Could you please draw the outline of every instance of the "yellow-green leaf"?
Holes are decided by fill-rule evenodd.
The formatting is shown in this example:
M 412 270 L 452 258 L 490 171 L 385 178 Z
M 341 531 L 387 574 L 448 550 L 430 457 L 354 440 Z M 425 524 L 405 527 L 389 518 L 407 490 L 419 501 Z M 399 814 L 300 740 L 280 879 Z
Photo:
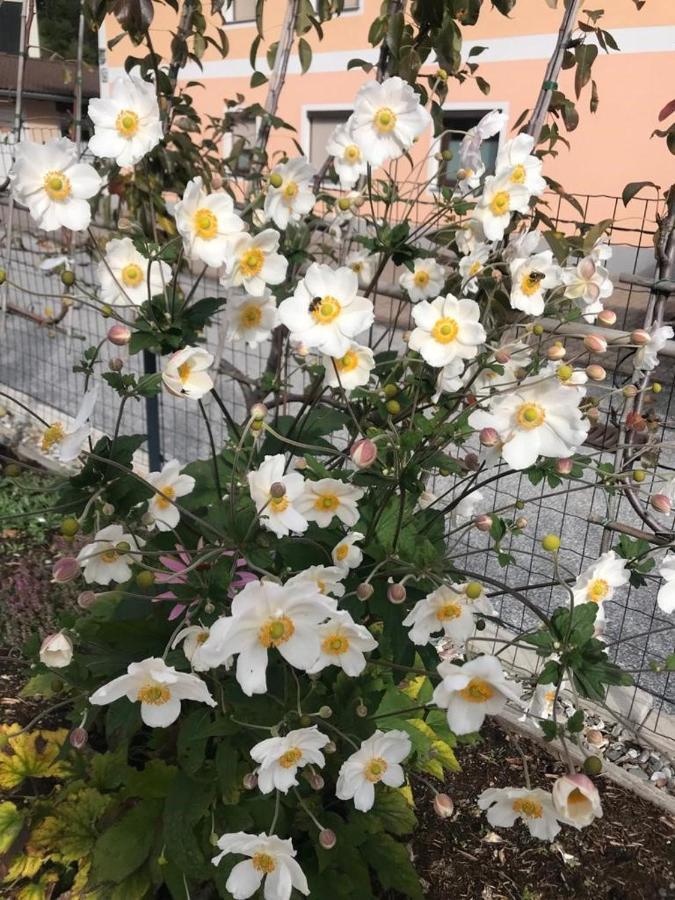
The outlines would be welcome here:
M 21 830 L 24 820 L 24 816 L 12 802 L 7 801 L 0 803 L 0 853 L 6 853 L 11 846 Z

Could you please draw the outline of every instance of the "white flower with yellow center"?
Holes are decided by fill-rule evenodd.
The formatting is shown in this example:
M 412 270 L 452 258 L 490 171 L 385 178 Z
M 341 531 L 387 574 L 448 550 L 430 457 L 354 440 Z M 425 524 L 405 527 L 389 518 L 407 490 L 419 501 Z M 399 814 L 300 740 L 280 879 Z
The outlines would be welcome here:
M 476 189 L 480 184 L 481 180 L 485 173 L 485 166 L 481 159 L 476 159 L 470 164 L 468 163 L 460 167 L 457 172 L 457 179 L 454 192 L 456 196 L 462 197 Z
M 617 556 L 614 550 L 610 550 L 602 555 L 589 567 L 580 574 L 572 588 L 575 605 L 589 602 L 597 604 L 600 609 L 604 602 L 612 599 L 616 589 L 627 584 L 630 578 L 630 571 L 626 568 L 625 560 Z
M 589 825 L 597 818 L 602 818 L 603 814 L 599 793 L 590 778 L 582 774 L 563 775 L 553 784 L 552 795 L 553 801 L 557 816 L 563 822 L 580 830 Z
M 659 589 L 657 597 L 657 604 L 662 611 L 668 614 L 675 612 L 675 554 L 668 552 L 659 566 L 658 573 L 664 580 L 664 584 Z
M 450 729 L 459 735 L 466 734 L 478 731 L 482 725 L 486 715 L 494 715 L 502 711 L 508 700 L 518 702 L 520 697 L 520 689 L 518 685 L 507 680 L 499 659 L 491 656 L 483 656 L 471 660 L 462 666 L 443 661 L 438 667 L 438 671 L 443 680 L 434 690 L 433 701 L 438 707 L 447 709 L 447 719 Z
M 306 481 L 304 487 L 304 494 L 298 499 L 297 508 L 307 520 L 316 522 L 319 527 L 328 527 L 335 516 L 348 527 L 355 525 L 359 517 L 357 504 L 365 492 L 363 489 L 332 478 L 327 478 L 316 481 Z
M 129 664 L 126 675 L 122 675 L 98 689 L 88 700 L 92 705 L 106 705 L 126 696 L 129 701 L 140 703 L 140 711 L 143 722 L 150 727 L 168 727 L 179 717 L 181 709 L 181 701 L 188 700 L 207 704 L 212 707 L 217 705 L 204 682 L 197 675 L 179 672 L 173 667 L 168 666 L 161 658 L 149 658 L 139 662 Z
M 336 127 L 329 139 L 326 146 L 326 153 L 333 158 L 333 164 L 342 189 L 348 190 L 356 184 L 361 176 L 365 175 L 367 171 L 367 163 L 363 152 L 353 135 L 350 126 L 345 123 Z
M 492 827 L 512 827 L 518 818 L 524 823 L 532 836 L 541 840 L 552 841 L 561 829 L 551 794 L 539 788 L 532 789 L 508 788 L 490 788 L 482 792 L 477 801 L 479 808 L 487 811 L 487 820 Z
M 209 638 L 202 647 L 203 658 L 212 667 L 223 665 L 231 656 L 237 656 L 236 677 L 243 692 L 248 696 L 265 693 L 267 689 L 266 673 L 270 651 L 276 649 L 283 659 L 296 669 L 307 671 L 320 655 L 320 640 L 318 626 L 336 612 L 336 601 L 313 588 L 309 582 L 282 585 L 268 581 L 251 581 L 232 600 L 232 616 L 219 619 L 211 626 Z
M 276 790 L 287 793 L 290 788 L 297 785 L 297 773 L 300 768 L 310 765 L 322 768 L 325 764 L 325 758 L 321 750 L 331 740 L 319 731 L 316 725 L 291 731 L 282 737 L 274 737 L 261 741 L 251 748 L 250 755 L 259 765 L 256 771 L 258 782 L 258 787 L 264 795 Z
M 99 158 L 114 159 L 119 167 L 135 165 L 161 141 L 163 134 L 155 85 L 144 80 L 134 73 L 121 75 L 113 81 L 108 96 L 104 98 L 92 98 L 88 105 L 88 114 L 94 125 L 94 133 L 89 140 L 87 149 Z
M 174 502 L 178 498 L 188 495 L 194 489 L 195 479 L 191 476 L 180 473 L 181 465 L 178 460 L 174 459 L 165 464 L 160 472 L 152 472 L 148 474 L 147 481 L 156 491 L 148 502 L 148 512 L 152 519 L 152 525 L 157 527 L 158 531 L 168 531 L 177 527 L 180 520 L 180 513 Z
M 213 380 L 207 371 L 213 363 L 213 355 L 201 347 L 186 346 L 170 356 L 164 365 L 162 372 L 162 379 L 165 386 L 172 394 L 190 399 L 199 400 L 213 389 Z
M 92 542 L 84 546 L 78 554 L 77 558 L 83 571 L 85 582 L 106 585 L 112 582 L 123 583 L 129 580 L 132 574 L 131 565 L 139 560 L 138 549 L 144 545 L 144 541 L 124 532 L 122 526 L 113 524 L 105 527 L 96 533 Z
M 348 123 L 356 143 L 361 149 L 366 161 L 373 166 L 382 166 L 387 160 L 399 158 L 431 124 L 431 116 L 420 103 L 420 99 L 409 84 L 396 75 L 381 82 L 371 81 L 361 87 L 355 99 L 354 111 Z
M 579 409 L 579 401 L 584 388 L 572 390 L 561 383 L 558 378 L 535 376 L 527 378 L 515 389 L 496 394 L 490 402 L 489 411 L 478 410 L 470 415 L 468 423 L 474 429 L 494 428 L 499 435 L 501 456 L 513 469 L 524 469 L 534 464 L 539 456 L 554 458 L 566 458 L 572 456 L 585 441 L 590 425 L 583 417 Z
M 674 335 L 673 328 L 669 326 L 652 325 L 648 330 L 650 338 L 649 343 L 640 347 L 635 354 L 634 361 L 635 368 L 644 372 L 651 371 L 657 367 L 659 363 L 659 354 L 668 341 L 672 340 Z
M 407 270 L 400 276 L 399 281 L 400 287 L 407 292 L 412 302 L 416 302 L 438 297 L 444 286 L 447 275 L 445 268 L 430 258 L 419 258 L 414 261 L 414 271 Z
M 375 365 L 374 353 L 367 347 L 353 342 L 344 354 L 339 357 L 323 356 L 322 361 L 325 371 L 323 385 L 349 392 L 354 389 L 368 384 L 371 373 Z
M 100 286 L 100 298 L 103 303 L 113 306 L 139 306 L 158 294 L 162 294 L 172 278 L 171 268 L 167 263 L 157 260 L 150 261 L 137 250 L 130 238 L 111 239 L 106 246 L 105 257 L 97 264 L 97 276 Z
M 459 262 L 458 269 L 463 281 L 462 286 L 462 293 L 475 294 L 479 289 L 478 279 L 484 271 L 485 265 L 490 255 L 491 249 L 490 245 L 484 244 L 478 244 L 469 255 L 463 257 Z
M 308 521 L 301 513 L 299 503 L 304 494 L 304 479 L 298 472 L 285 474 L 286 461 L 283 453 L 271 456 L 267 455 L 258 469 L 247 474 L 251 497 L 256 507 L 262 525 L 275 533 L 279 537 L 287 536 L 290 532 L 301 533 L 307 529 Z M 281 485 L 284 491 L 272 491 L 272 485 Z
M 544 311 L 545 302 L 544 297 L 545 292 L 559 285 L 561 281 L 561 270 L 553 260 L 553 255 L 551 251 L 545 251 L 525 259 L 514 259 L 510 264 L 510 271 L 512 284 L 510 298 L 510 307 L 523 311 L 529 315 L 540 316 Z
M 526 714 L 522 717 L 525 722 L 528 719 L 528 715 L 534 719 L 552 719 L 556 699 L 556 693 L 560 698 L 560 692 L 558 692 L 555 684 L 550 683 L 548 684 L 538 684 L 535 689 L 528 703 Z M 561 687 L 567 687 L 568 683 L 564 680 Z
M 90 419 L 93 413 L 98 395 L 99 385 L 95 384 L 84 396 L 72 425 L 67 429 L 61 421 L 54 421 L 44 430 L 40 446 L 43 452 L 47 452 L 57 447 L 57 455 L 61 462 L 70 462 L 77 459 L 87 439 L 91 433 Z
M 541 173 L 543 166 L 542 160 L 532 153 L 535 143 L 534 138 L 527 134 L 519 134 L 500 148 L 496 161 L 496 177 L 504 176 L 509 179 L 511 183 L 525 186 L 531 195 L 540 196 L 547 188 L 547 184 Z
M 14 163 L 10 172 L 12 194 L 17 202 L 27 207 L 38 227 L 49 231 L 64 227 L 74 231 L 84 230 L 90 225 L 91 215 L 89 199 L 98 193 L 103 184 L 102 178 L 91 165 L 79 162 L 76 145 L 66 138 L 59 138 L 44 144 L 22 141 L 17 145 Z
M 281 284 L 286 276 L 288 262 L 278 251 L 280 236 L 275 229 L 265 229 L 256 235 L 244 234 L 238 237 L 232 244 L 227 262 L 227 274 L 221 282 L 228 286 L 241 287 L 252 296 L 264 296 L 267 286 Z
M 486 176 L 484 188 L 473 214 L 481 223 L 487 240 L 492 241 L 501 240 L 514 212 L 526 212 L 529 206 L 530 192 L 524 185 L 513 183 L 509 177 L 502 176 L 498 178 L 494 176 Z
M 366 665 L 365 653 L 373 650 L 379 645 L 367 628 L 354 622 L 351 616 L 345 611 L 338 611 L 324 624 L 319 626 L 320 646 L 320 655 L 308 672 L 317 673 L 329 666 L 339 666 L 349 677 L 356 677 L 362 673 Z
M 177 229 L 183 240 L 186 257 L 191 260 L 198 260 L 214 268 L 220 268 L 227 259 L 230 246 L 235 239 L 239 237 L 244 227 L 244 223 L 235 212 L 232 198 L 226 192 L 206 193 L 201 177 L 195 177 L 187 184 L 182 199 L 175 205 L 174 214 Z
M 334 565 L 346 572 L 351 569 L 356 568 L 360 565 L 363 559 L 363 552 L 356 544 L 364 539 L 364 535 L 359 532 L 350 532 L 336 544 L 332 551 L 332 557 Z
M 249 347 L 256 348 L 258 344 L 270 338 L 273 330 L 280 322 L 275 300 L 271 292 L 266 290 L 261 296 L 255 297 L 247 294 L 229 295 L 223 318 L 226 328 L 226 340 L 235 342 L 244 340 Z
M 190 625 L 180 630 L 176 635 L 171 645 L 174 650 L 181 642 L 183 652 L 186 658 L 190 663 L 194 671 L 207 671 L 210 667 L 208 661 L 203 658 L 202 648 L 209 636 L 210 632 L 209 628 L 201 625 Z
M 253 835 L 239 832 L 224 835 L 218 840 L 217 845 L 221 852 L 211 860 L 214 865 L 218 865 L 224 856 L 232 853 L 249 857 L 234 866 L 226 882 L 225 888 L 235 900 L 246 900 L 254 895 L 264 882 L 263 897 L 267 900 L 289 900 L 294 889 L 305 895 L 309 895 L 309 887 L 304 873 L 294 858 L 296 854 L 290 839 L 283 840 L 276 836 L 269 836 L 264 833 Z
M 272 220 L 277 227 L 282 230 L 286 229 L 289 223 L 298 221 L 312 209 L 316 200 L 312 187 L 315 170 L 303 156 L 278 165 L 272 169 L 264 205 L 264 213 L 267 220 Z
M 398 730 L 386 732 L 376 730 L 372 736 L 362 742 L 360 748 L 343 763 L 339 773 L 336 789 L 336 796 L 342 800 L 353 799 L 356 809 L 366 813 L 375 803 L 375 784 L 382 783 L 392 788 L 400 787 L 405 782 L 405 774 L 401 764 L 411 751 L 411 740 L 405 732 Z
M 564 296 L 578 302 L 582 309 L 589 307 L 611 296 L 613 292 L 613 284 L 606 269 L 591 256 L 586 256 L 575 266 L 568 267 L 562 270 L 561 277 L 562 282 L 565 286 Z
M 322 594 L 341 598 L 345 593 L 345 588 L 341 581 L 345 576 L 344 570 L 336 566 L 313 565 L 288 579 L 286 585 L 295 585 L 301 583 L 310 584 Z
M 352 270 L 346 267 L 335 268 L 313 262 L 296 288 L 294 295 L 286 299 L 280 304 L 279 311 L 281 322 L 291 331 L 291 340 L 332 357 L 342 357 L 349 349 L 355 336 L 370 327 L 374 320 L 374 309 L 371 301 L 358 295 L 358 277 Z
M 403 626 L 412 626 L 408 635 L 412 642 L 419 645 L 429 644 L 432 635 L 442 631 L 454 644 L 462 645 L 474 631 L 475 625 L 472 609 L 466 604 L 464 595 L 449 585 L 443 585 L 416 603 L 414 607 L 403 621 Z
M 357 275 L 359 287 L 366 288 L 371 284 L 378 258 L 376 254 L 371 254 L 366 251 L 355 250 L 348 255 L 345 261 L 345 265 Z
M 439 297 L 430 303 L 423 301 L 412 308 L 412 317 L 417 327 L 413 330 L 409 340 L 409 348 L 419 352 L 424 360 L 431 366 L 440 367 L 445 366 L 456 359 L 473 359 L 478 353 L 479 347 L 486 339 L 486 333 L 479 321 L 480 309 L 476 302 L 467 298 L 458 299 L 449 293 L 444 297 Z

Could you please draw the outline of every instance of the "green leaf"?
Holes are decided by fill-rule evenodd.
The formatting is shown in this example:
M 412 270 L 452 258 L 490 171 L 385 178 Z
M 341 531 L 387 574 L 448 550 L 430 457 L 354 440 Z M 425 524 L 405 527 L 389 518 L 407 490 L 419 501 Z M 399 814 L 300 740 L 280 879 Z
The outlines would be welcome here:
M 584 711 L 579 708 L 567 721 L 567 728 L 570 733 L 578 733 L 583 729 L 584 723 Z
M 21 830 L 24 822 L 24 814 L 18 810 L 16 806 L 10 801 L 0 802 L 0 853 L 4 854 L 8 851 Z
M 301 71 L 303 74 L 307 72 L 311 65 L 312 59 L 312 49 L 309 43 L 304 38 L 300 38 L 298 45 L 298 49 Z
M 412 864 L 406 847 L 387 834 L 378 834 L 369 838 L 362 846 L 362 852 L 368 863 L 374 870 L 378 880 L 384 890 L 396 890 L 412 900 L 424 900 L 422 889 L 416 872 Z
M 91 878 L 93 883 L 121 883 L 140 867 L 148 858 L 156 834 L 161 806 L 157 801 L 143 801 L 120 818 L 100 836 L 94 849 L 92 860 L 92 873 Z
M 370 814 L 379 818 L 386 831 L 399 836 L 411 833 L 417 825 L 417 819 L 414 812 L 400 791 L 393 789 L 377 791 L 375 803 Z
M 583 88 L 590 80 L 592 66 L 598 55 L 598 47 L 594 44 L 581 43 L 575 50 L 576 67 L 575 78 L 575 94 L 578 99 Z
M 658 190 L 659 188 L 656 184 L 650 181 L 643 181 L 639 182 L 633 182 L 626 185 L 622 193 L 622 201 L 625 207 L 644 187 L 653 187 Z
M 255 88 L 264 84 L 268 81 L 267 77 L 260 71 L 254 71 L 252 75 L 250 80 L 250 84 L 251 88 Z
M 197 781 L 179 772 L 172 785 L 164 808 L 164 839 L 166 847 L 165 855 L 173 864 L 183 871 L 188 878 L 209 879 L 211 872 L 211 866 L 203 853 L 193 827 L 205 817 L 213 800 L 216 786 L 214 780 L 207 783 Z

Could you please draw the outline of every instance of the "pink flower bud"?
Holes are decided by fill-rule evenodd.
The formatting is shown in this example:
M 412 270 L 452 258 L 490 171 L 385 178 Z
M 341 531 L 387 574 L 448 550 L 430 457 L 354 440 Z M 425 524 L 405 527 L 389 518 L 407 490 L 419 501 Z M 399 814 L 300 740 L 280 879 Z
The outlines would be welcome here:
M 76 727 L 69 733 L 69 742 L 72 747 L 77 750 L 81 750 L 85 747 L 88 741 L 88 732 L 83 727 Z
M 351 449 L 350 454 L 353 463 L 359 468 L 366 468 L 372 465 L 377 459 L 378 453 L 376 444 L 368 438 L 364 438 L 355 442 Z
M 561 458 L 556 461 L 556 470 L 558 474 L 563 475 L 567 475 L 571 473 L 573 466 L 573 460 L 570 458 Z
M 356 594 L 358 598 L 362 601 L 366 601 L 372 596 L 374 592 L 374 587 L 369 583 L 365 582 L 358 585 L 356 589 Z
M 253 790 L 257 787 L 258 779 L 256 773 L 248 773 L 242 778 L 243 787 L 247 790 Z
M 316 791 L 320 791 L 324 788 L 325 784 L 324 778 L 320 774 L 316 772 L 309 772 L 307 776 L 307 780 L 311 788 Z
M 51 668 L 62 668 L 67 667 L 71 663 L 73 655 L 73 646 L 68 636 L 61 632 L 46 636 L 42 642 L 39 653 L 40 661 L 45 665 Z
M 107 333 L 107 339 L 116 346 L 125 346 L 130 342 L 132 335 L 131 330 L 125 325 L 119 323 L 111 326 Z
M 527 527 L 528 521 L 526 517 L 520 515 L 515 521 L 516 527 L 522 530 Z
M 223 179 L 221 175 L 217 173 L 213 173 L 211 177 L 211 185 L 213 190 L 216 191 L 220 189 L 223 185 Z
M 598 312 L 597 320 L 602 324 L 606 326 L 612 326 L 616 323 L 617 319 L 616 313 L 614 311 L 607 309 L 603 309 L 599 314 Z
M 286 493 L 286 485 L 282 482 L 274 482 L 270 488 L 270 496 L 274 499 L 280 499 L 284 497 Z
M 596 334 L 588 334 L 584 336 L 583 343 L 588 350 L 594 353 L 603 353 L 607 351 L 607 340 Z
M 268 409 L 264 404 L 260 403 L 256 403 L 251 407 L 250 412 L 250 416 L 253 420 L 257 421 L 261 421 L 265 419 L 268 413 Z
M 507 351 L 503 350 L 497 350 L 494 355 L 495 361 L 498 363 L 503 365 L 507 363 L 511 360 L 511 355 Z
M 74 580 L 80 573 L 80 565 L 77 559 L 70 557 L 64 557 L 55 562 L 52 569 L 52 581 L 58 583 L 64 583 Z
M 478 515 L 474 520 L 474 525 L 479 531 L 486 532 L 490 531 L 492 524 L 492 517 L 486 514 Z
M 114 357 L 109 360 L 108 365 L 110 371 L 115 372 L 121 372 L 124 367 L 124 361 L 118 357 Z
M 653 494 L 650 499 L 651 506 L 657 511 L 664 514 L 670 514 L 672 507 L 671 501 L 667 495 L 663 494 Z
M 328 741 L 323 748 L 323 753 L 329 755 L 335 753 L 337 749 L 336 743 L 332 741 Z
M 330 829 L 322 829 L 319 834 L 319 842 L 322 848 L 326 850 L 331 850 L 336 846 L 337 840 L 335 833 Z
M 586 373 L 589 378 L 594 381 L 601 381 L 605 380 L 607 373 L 605 369 L 601 366 L 597 364 L 592 364 L 587 366 L 585 370 Z
M 433 806 L 435 812 L 441 819 L 450 818 L 454 812 L 454 804 L 451 798 L 446 793 L 439 793 L 434 797 Z
M 632 331 L 630 337 L 632 343 L 638 346 L 643 346 L 651 342 L 651 337 L 647 331 L 643 329 L 637 329 Z
M 565 347 L 559 344 L 554 344 L 547 349 L 547 356 L 549 360 L 557 361 L 562 359 L 566 356 L 566 351 Z
M 96 600 L 97 595 L 92 591 L 84 591 L 78 595 L 77 600 L 77 605 L 82 609 L 88 609 Z
M 464 464 L 467 469 L 471 471 L 477 471 L 480 467 L 480 460 L 477 454 L 472 452 L 468 452 L 464 458 Z
M 493 427 L 484 427 L 479 434 L 479 438 L 481 445 L 488 447 L 495 447 L 500 441 L 499 434 Z
M 586 775 L 579 774 L 561 776 L 555 782 L 552 789 L 553 804 L 560 818 L 566 823 L 580 829 L 591 824 L 595 818 L 600 818 L 603 814 L 598 790 L 593 783 Z
M 399 583 L 389 585 L 387 592 L 387 596 L 389 601 L 394 604 L 399 604 L 405 601 L 407 594 L 405 586 Z

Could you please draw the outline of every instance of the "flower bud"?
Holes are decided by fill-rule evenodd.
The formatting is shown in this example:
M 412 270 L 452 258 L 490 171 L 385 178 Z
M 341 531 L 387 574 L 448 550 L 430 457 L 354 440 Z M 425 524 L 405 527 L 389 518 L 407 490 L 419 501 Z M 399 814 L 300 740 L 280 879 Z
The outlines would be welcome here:
M 324 778 L 317 772 L 307 772 L 306 779 L 311 788 L 316 791 L 320 791 L 324 788 L 325 784 Z
M 602 760 L 597 755 L 590 755 L 584 760 L 583 767 L 584 774 L 591 776 L 596 776 L 600 774 L 603 767 Z
M 355 710 L 356 715 L 361 718 L 365 718 L 368 714 L 368 708 L 363 703 L 359 703 Z
M 88 732 L 83 727 L 76 727 L 69 733 L 69 742 L 72 747 L 77 750 L 80 750 L 84 748 L 88 742 Z
M 394 399 L 386 401 L 385 407 L 388 413 L 393 416 L 398 415 L 401 411 L 401 406 L 400 402 Z
M 359 468 L 366 468 L 372 465 L 377 459 L 378 453 L 376 444 L 371 440 L 367 438 L 362 438 L 354 443 L 350 452 L 350 456 L 353 463 Z
M 571 473 L 573 466 L 573 460 L 570 458 L 561 458 L 556 461 L 556 472 L 561 475 L 568 475 Z
M 440 80 L 443 81 L 447 81 L 448 79 L 448 74 L 446 70 L 442 68 L 439 68 L 436 73 L 436 77 Z
M 328 741 L 323 748 L 323 753 L 330 755 L 336 752 L 337 748 L 336 744 L 332 741 Z
M 142 570 L 136 574 L 135 579 L 136 583 L 141 589 L 146 590 L 152 587 L 155 582 L 155 576 L 153 572 L 148 570 Z
M 373 595 L 374 591 L 373 587 L 370 583 L 364 582 L 357 586 L 356 590 L 356 594 L 359 600 L 366 601 Z
M 80 565 L 77 559 L 73 557 L 64 557 L 55 562 L 52 569 L 52 581 L 58 583 L 65 583 L 71 581 L 80 574 Z
M 647 474 L 644 469 L 636 469 L 632 471 L 632 479 L 637 483 L 642 483 L 646 478 Z
M 543 537 L 541 544 L 545 551 L 553 553 L 558 551 L 560 547 L 561 542 L 559 536 L 552 534 L 548 534 Z
M 607 351 L 607 340 L 596 334 L 588 334 L 584 336 L 583 341 L 584 346 L 590 351 L 594 353 L 603 353 Z
M 608 309 L 604 309 L 598 314 L 597 319 L 602 325 L 608 326 L 612 326 L 616 323 L 617 319 L 616 313 L 613 311 Z
M 61 274 L 61 279 L 62 283 L 66 286 L 71 286 L 75 283 L 76 277 L 74 272 L 70 270 L 64 270 Z
M 484 427 L 479 434 L 479 440 L 482 446 L 493 447 L 497 445 L 500 441 L 498 432 L 493 427 Z
M 268 413 L 268 409 L 264 404 L 260 403 L 256 403 L 251 407 L 250 412 L 250 416 L 252 420 L 257 421 L 263 421 L 266 417 Z
M 658 512 L 665 514 L 670 514 L 672 507 L 671 501 L 667 495 L 663 494 L 655 494 L 651 496 L 650 501 L 651 506 Z
M 119 541 L 115 547 L 116 551 L 122 554 L 127 553 L 131 550 L 131 544 L 127 541 Z
M 92 591 L 84 591 L 79 594 L 77 598 L 77 605 L 82 609 L 87 609 L 97 600 L 97 595 Z
M 434 811 L 438 817 L 443 819 L 452 817 L 454 810 L 454 804 L 451 798 L 446 793 L 437 793 L 434 798 L 433 805 Z
M 124 367 L 124 361 L 118 357 L 114 357 L 109 360 L 108 365 L 110 371 L 115 372 L 121 372 Z
M 253 772 L 245 774 L 242 780 L 243 786 L 245 790 L 253 790 L 257 787 L 258 781 L 258 776 Z
M 532 328 L 532 332 L 534 335 L 539 336 L 543 335 L 544 331 L 544 330 L 543 326 L 539 324 L 535 324 Z
M 335 833 L 330 829 L 322 829 L 319 834 L 319 842 L 321 847 L 326 850 L 331 850 L 336 846 L 337 840 Z
M 607 373 L 605 369 L 601 366 L 597 364 L 591 364 L 586 367 L 585 371 L 587 375 L 591 380 L 596 381 L 601 381 L 605 380 Z
M 276 500 L 280 499 L 284 497 L 286 493 L 286 485 L 282 482 L 274 482 L 270 488 L 270 495 L 272 499 Z
M 388 586 L 387 597 L 390 602 L 394 604 L 399 604 L 405 601 L 407 594 L 405 586 L 400 583 L 395 583 Z
M 560 344 L 554 344 L 548 348 L 546 352 L 549 360 L 557 361 L 563 359 L 567 352 L 564 346 Z
M 495 361 L 498 363 L 503 365 L 507 363 L 511 360 L 511 355 L 507 351 L 503 350 L 497 350 L 494 354 Z
M 469 600 L 475 600 L 479 598 L 483 593 L 483 589 L 482 585 L 478 582 L 473 581 L 467 583 L 464 588 L 464 592 Z
M 555 781 L 552 790 L 553 803 L 556 810 L 567 823 L 579 829 L 590 825 L 595 818 L 603 817 L 599 794 L 594 784 L 586 775 L 580 774 L 562 776 Z
M 348 197 L 340 197 L 337 202 L 338 208 L 342 211 L 346 211 L 350 209 L 351 202 Z
M 630 335 L 631 344 L 632 343 L 638 346 L 644 346 L 651 342 L 651 336 L 646 330 L 642 329 L 637 329 L 632 331 Z
M 0 268 L 0 285 L 4 284 L 6 280 L 6 271 L 4 268 Z
M 71 537 L 77 534 L 80 528 L 80 522 L 74 517 L 70 516 L 63 519 L 60 526 L 60 531 L 63 536 Z
M 321 706 L 318 712 L 319 717 L 323 719 L 329 719 L 333 714 L 331 707 L 325 705 Z
M 105 303 L 101 308 L 100 312 L 103 318 L 109 318 L 113 314 L 113 310 L 111 306 Z
M 518 529 L 522 530 L 526 528 L 528 523 L 528 518 L 521 516 L 516 519 L 514 524 Z
M 623 396 L 627 399 L 631 399 L 638 395 L 638 389 L 634 384 L 630 384 L 625 386 L 622 390 Z
M 594 422 L 598 421 L 599 415 L 599 410 L 595 407 L 591 406 L 585 410 L 585 414 L 589 421 Z
M 211 186 L 214 191 L 218 191 L 223 185 L 223 180 L 222 176 L 218 173 L 214 173 L 211 177 Z
M 130 342 L 132 335 L 131 330 L 125 325 L 118 323 L 110 327 L 107 333 L 107 339 L 113 344 L 117 346 L 122 346 L 126 345 Z
M 479 531 L 486 532 L 490 531 L 493 523 L 491 516 L 485 514 L 477 516 L 474 520 L 474 525 Z
M 655 382 L 651 385 L 651 389 L 654 394 L 659 394 L 662 390 L 662 386 L 659 382 Z
M 62 632 L 46 636 L 42 642 L 39 653 L 39 657 L 41 662 L 51 668 L 60 668 L 67 667 L 71 663 L 73 655 L 73 645 L 69 638 Z
M 283 178 L 279 173 L 273 172 L 269 178 L 269 182 L 272 188 L 280 188 L 283 183 Z
M 473 452 L 468 452 L 464 458 L 463 462 L 466 468 L 471 471 L 477 471 L 480 467 L 480 460 L 477 454 Z

